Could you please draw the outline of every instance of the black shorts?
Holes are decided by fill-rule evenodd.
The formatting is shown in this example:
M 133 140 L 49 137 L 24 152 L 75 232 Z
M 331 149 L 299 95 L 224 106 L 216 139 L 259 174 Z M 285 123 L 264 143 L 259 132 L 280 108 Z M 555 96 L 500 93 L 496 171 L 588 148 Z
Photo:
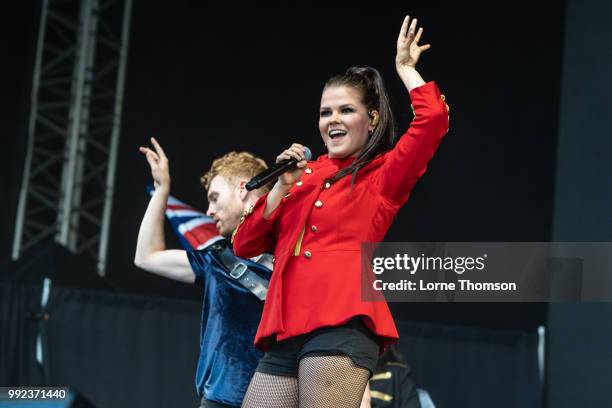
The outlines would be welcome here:
M 256 371 L 267 374 L 282 376 L 298 377 L 299 361 L 304 357 L 313 356 L 346 355 L 351 359 L 354 364 L 369 370 L 371 375 L 375 370 L 378 360 L 380 347 L 376 337 L 364 324 L 360 317 L 356 317 L 344 325 L 320 328 L 309 333 L 278 342 L 272 344 L 260 361 Z

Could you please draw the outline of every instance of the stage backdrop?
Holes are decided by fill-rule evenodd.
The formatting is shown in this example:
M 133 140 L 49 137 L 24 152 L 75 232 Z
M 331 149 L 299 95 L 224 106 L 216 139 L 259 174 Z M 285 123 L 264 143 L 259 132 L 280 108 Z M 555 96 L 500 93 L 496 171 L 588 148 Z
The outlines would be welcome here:
M 602 0 L 569 0 L 566 16 L 565 51 L 563 66 L 562 97 L 557 165 L 553 239 L 557 241 L 612 241 L 612 124 L 609 99 L 612 92 L 612 52 L 610 46 L 612 28 L 607 17 L 612 13 L 612 3 Z M 548 352 L 547 397 L 549 406 L 556 408 L 610 406 L 610 379 L 612 375 L 612 303 L 569 303 L 551 305 L 548 320 L 550 331 Z M 582 287 L 612 287 L 612 273 L 605 279 L 587 275 L 583 277 Z
M 426 81 L 435 80 L 451 107 L 450 132 L 388 234 L 388 241 L 537 241 L 550 239 L 551 227 L 563 33 L 563 4 L 540 6 L 531 2 L 514 2 L 506 7 L 465 2 L 440 4 L 429 2 L 390 2 L 366 8 L 355 5 L 335 4 L 317 8 L 310 4 L 290 3 L 277 7 L 220 5 L 197 8 L 195 3 L 181 0 L 171 2 L 136 2 L 133 11 L 109 256 L 108 280 L 124 291 L 198 297 L 191 289 L 161 281 L 132 265 L 138 228 L 148 200 L 143 188 L 150 183 L 150 171 L 138 148 L 155 135 L 170 157 L 173 193 L 195 206 L 206 207 L 205 196 L 199 185 L 199 177 L 210 165 L 212 160 L 230 150 L 251 150 L 271 163 L 278 153 L 297 140 L 309 146 L 316 156 L 325 152 L 317 127 L 320 95 L 325 80 L 353 65 L 372 65 L 380 70 L 388 88 L 400 133 L 407 128 L 412 117 L 408 95 L 394 69 L 395 41 L 405 13 L 417 16 L 424 29 L 423 41 L 432 44 L 417 67 Z M 21 11 L 12 13 L 9 20 L 11 61 L 1 67 L 6 109 L 0 110 L 3 150 L 11 160 L 0 161 L 0 187 L 3 198 L 0 202 L 0 262 L 9 258 L 27 131 L 31 76 L 38 17 L 37 2 L 22 2 Z

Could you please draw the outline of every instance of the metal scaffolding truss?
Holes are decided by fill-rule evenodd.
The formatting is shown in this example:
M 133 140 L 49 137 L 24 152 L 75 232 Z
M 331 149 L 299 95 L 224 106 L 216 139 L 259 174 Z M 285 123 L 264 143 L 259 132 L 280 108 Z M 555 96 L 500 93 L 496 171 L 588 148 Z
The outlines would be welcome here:
M 26 250 L 41 242 L 54 239 L 76 253 L 87 253 L 96 261 L 99 274 L 104 276 L 112 205 L 127 55 L 132 0 L 43 0 L 41 7 L 41 14 L 33 79 L 31 106 L 28 130 L 28 143 L 16 219 L 12 256 L 15 260 Z

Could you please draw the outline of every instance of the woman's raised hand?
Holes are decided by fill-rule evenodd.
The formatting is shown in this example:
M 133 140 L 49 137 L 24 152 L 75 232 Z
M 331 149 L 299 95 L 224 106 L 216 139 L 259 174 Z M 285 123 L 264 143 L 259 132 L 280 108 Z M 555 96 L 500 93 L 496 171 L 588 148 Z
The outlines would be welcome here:
M 398 72 L 405 68 L 415 68 L 422 52 L 427 50 L 431 47 L 430 44 L 420 45 L 419 44 L 423 30 L 422 26 L 417 30 L 417 19 L 413 18 L 411 22 L 410 16 L 406 16 L 403 22 L 397 41 L 396 67 Z

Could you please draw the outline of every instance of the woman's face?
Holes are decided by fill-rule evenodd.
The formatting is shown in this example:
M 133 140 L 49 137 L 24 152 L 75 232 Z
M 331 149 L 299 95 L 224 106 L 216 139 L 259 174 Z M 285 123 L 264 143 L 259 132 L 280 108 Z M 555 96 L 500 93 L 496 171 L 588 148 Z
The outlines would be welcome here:
M 348 86 L 333 86 L 324 89 L 321 100 L 319 123 L 319 127 L 322 138 L 328 149 L 328 157 L 337 158 L 356 157 L 364 149 L 369 137 L 369 131 L 372 127 L 366 107 L 362 104 L 359 92 Z

